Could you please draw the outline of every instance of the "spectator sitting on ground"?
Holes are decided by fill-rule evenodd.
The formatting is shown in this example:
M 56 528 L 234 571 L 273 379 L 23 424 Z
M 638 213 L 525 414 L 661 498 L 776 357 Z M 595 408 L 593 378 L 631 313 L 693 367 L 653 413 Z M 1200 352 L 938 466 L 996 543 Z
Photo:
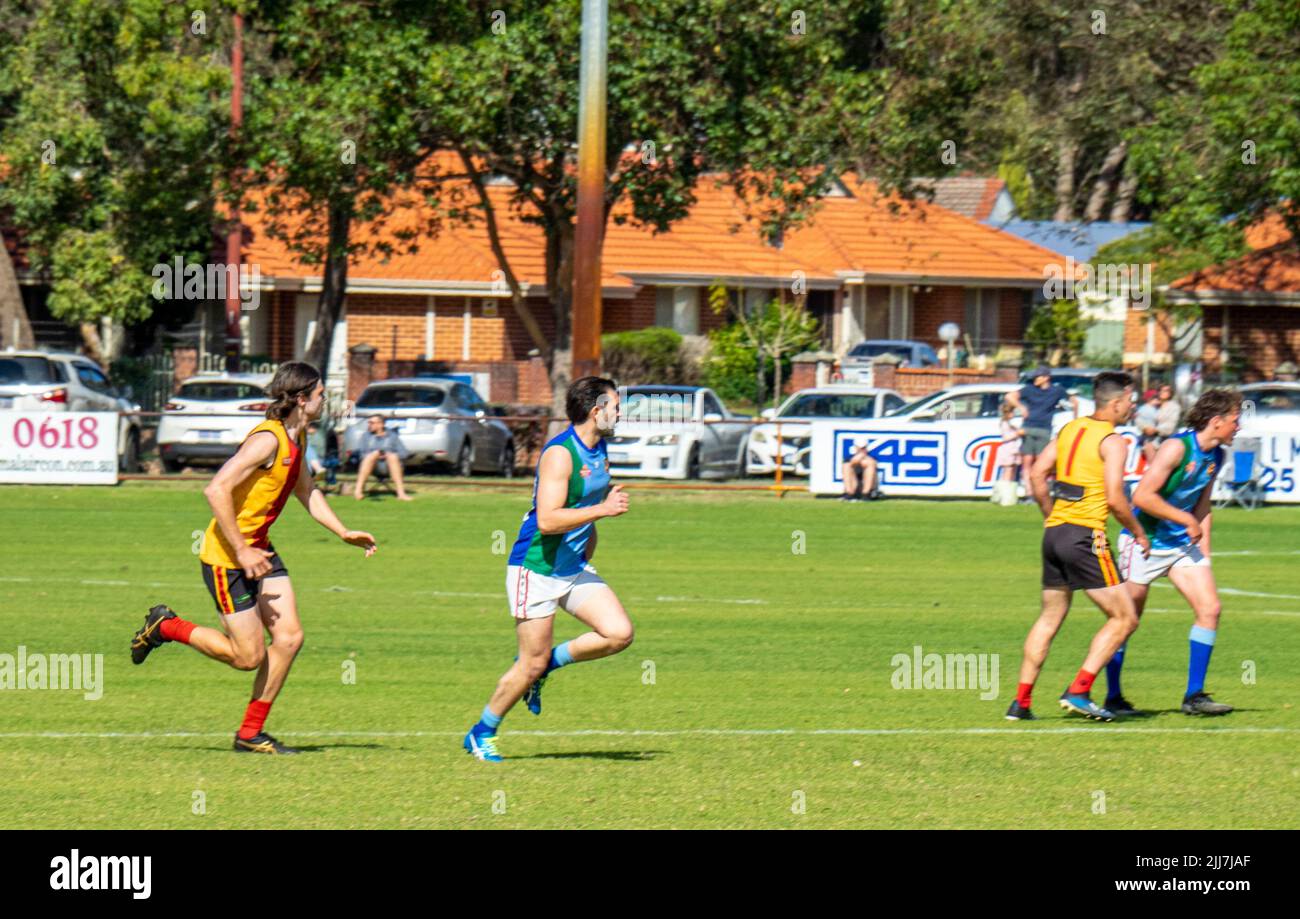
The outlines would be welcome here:
M 407 501 L 412 500 L 404 488 L 401 458 L 406 452 L 396 432 L 387 429 L 381 416 L 373 415 L 368 420 L 367 432 L 362 438 L 358 452 L 360 457 L 354 496 L 358 501 L 364 497 L 364 485 L 377 463 L 383 458 L 394 484 L 398 500 Z
M 1139 429 L 1139 445 L 1148 463 L 1153 460 L 1157 448 L 1156 443 L 1158 439 L 1158 419 L 1161 402 L 1160 396 L 1157 390 L 1151 389 L 1145 393 L 1143 403 L 1136 412 L 1133 424 Z
M 856 449 L 852 457 L 843 464 L 844 490 L 841 500 L 872 500 L 882 496 L 877 483 L 878 462 L 870 454 L 865 444 Z

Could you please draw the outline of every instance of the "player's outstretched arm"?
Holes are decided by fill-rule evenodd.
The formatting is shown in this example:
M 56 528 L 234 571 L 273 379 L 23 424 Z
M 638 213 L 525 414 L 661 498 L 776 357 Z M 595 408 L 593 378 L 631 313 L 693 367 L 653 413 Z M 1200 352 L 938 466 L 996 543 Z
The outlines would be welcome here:
M 1202 534 L 1198 516 L 1175 507 L 1161 496 L 1160 492 L 1176 469 L 1183 461 L 1185 450 L 1181 440 L 1170 440 L 1160 446 L 1151 464 L 1143 475 L 1133 494 L 1133 504 L 1143 511 L 1155 517 L 1185 526 L 1192 542 L 1199 542 Z
M 619 484 L 610 489 L 605 501 L 593 506 L 580 508 L 565 508 L 569 479 L 572 473 L 572 458 L 568 451 L 560 447 L 551 447 L 543 453 L 539 466 L 536 504 L 538 531 L 545 535 L 566 533 L 602 518 L 621 515 L 628 509 L 628 499 Z
M 270 560 L 271 553 L 248 545 L 238 527 L 233 495 L 234 490 L 257 469 L 274 457 L 278 449 L 278 440 L 270 431 L 261 431 L 247 438 L 233 457 L 225 462 L 214 477 L 204 489 L 204 493 L 219 528 L 229 545 L 235 549 L 236 560 L 248 578 L 259 578 L 271 570 Z
M 1099 451 L 1103 461 L 1103 477 L 1106 500 L 1112 514 L 1132 535 L 1141 548 L 1144 555 L 1148 555 L 1150 550 L 1150 540 L 1134 514 L 1124 487 L 1125 468 L 1128 456 L 1128 445 L 1125 439 L 1117 435 L 1109 435 L 1102 440 Z
M 374 538 L 368 532 L 348 530 L 331 508 L 325 495 L 310 476 L 300 475 L 294 489 L 295 495 L 316 521 L 345 542 L 365 549 L 367 558 L 377 550 Z
M 1057 455 L 1057 445 L 1055 440 L 1050 440 L 1048 445 L 1037 457 L 1030 471 L 1030 484 L 1033 496 L 1038 503 L 1045 518 L 1051 514 L 1053 503 L 1048 489 L 1047 480 L 1048 476 L 1055 466 Z

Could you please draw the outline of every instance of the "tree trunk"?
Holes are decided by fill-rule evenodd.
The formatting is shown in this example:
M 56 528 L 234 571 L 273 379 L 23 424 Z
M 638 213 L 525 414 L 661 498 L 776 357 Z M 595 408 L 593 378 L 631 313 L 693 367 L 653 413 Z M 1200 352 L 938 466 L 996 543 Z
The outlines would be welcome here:
M 555 331 L 548 368 L 552 390 L 552 415 L 564 418 L 566 393 L 572 378 L 572 337 L 571 333 L 573 282 L 574 228 L 571 218 L 559 217 L 548 221 L 546 237 L 547 291 L 555 322 Z
M 490 245 L 510 290 L 512 308 L 527 332 L 530 339 L 548 365 L 551 357 L 552 345 L 546 339 L 540 326 L 528 307 L 523 295 L 521 287 L 505 253 L 500 237 L 498 224 L 494 207 L 484 185 L 482 173 L 474 168 L 471 159 L 464 150 L 458 148 L 458 152 L 468 175 L 477 192 L 484 214 Z
M 29 349 L 34 347 L 34 338 L 29 320 L 25 310 L 12 261 L 7 249 L 0 239 L 0 341 L 5 347 L 12 346 L 18 349 Z
M 1127 157 L 1127 141 L 1121 141 L 1109 150 L 1103 162 L 1098 175 L 1094 182 L 1091 194 L 1085 210 L 1084 221 L 1090 223 L 1100 220 L 1107 200 L 1115 186 L 1120 169 L 1125 164 Z
M 1125 223 L 1129 221 L 1136 192 L 1138 181 L 1132 170 L 1130 163 L 1126 160 L 1125 166 L 1118 184 L 1116 196 L 1112 205 L 1109 220 L 1116 223 Z
M 322 291 L 317 310 L 315 330 L 304 359 L 320 371 L 322 378 L 326 378 L 333 337 L 342 308 L 346 291 L 349 240 L 354 201 L 351 197 L 330 201 L 328 215 L 329 237 Z
M 83 321 L 78 324 L 86 356 L 99 365 L 106 366 L 104 350 L 98 327 L 97 321 Z
M 1057 172 L 1055 188 L 1056 210 L 1053 219 L 1057 221 L 1070 221 L 1074 219 L 1075 168 L 1078 149 L 1075 141 L 1067 138 L 1060 141 L 1058 147 Z

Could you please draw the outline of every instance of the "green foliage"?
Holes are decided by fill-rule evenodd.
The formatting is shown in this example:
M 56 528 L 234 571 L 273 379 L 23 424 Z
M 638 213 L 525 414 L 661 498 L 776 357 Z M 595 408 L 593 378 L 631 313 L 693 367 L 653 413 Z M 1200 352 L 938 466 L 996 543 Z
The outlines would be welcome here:
M 1163 232 L 1183 247 L 1205 253 L 1209 263 L 1224 260 L 1241 251 L 1241 229 L 1283 201 L 1300 201 L 1300 113 L 1293 101 L 1300 97 L 1300 7 L 1292 0 L 1235 1 L 1225 6 L 1233 15 L 1220 55 L 1193 71 L 1194 92 L 1166 97 L 1157 108 L 1154 122 L 1137 135 L 1132 153 L 1147 195 L 1169 203 L 1157 218 Z M 1295 238 L 1300 238 L 1300 210 L 1285 207 L 1281 212 Z
M 1035 309 L 1026 330 L 1026 339 L 1039 349 L 1042 357 L 1051 360 L 1059 366 L 1067 366 L 1077 357 L 1081 355 L 1091 322 L 1083 316 L 1077 301 L 1070 299 L 1056 299 L 1041 305 Z
M 658 327 L 607 334 L 602 337 L 602 360 L 604 373 L 622 385 L 633 385 L 645 383 L 666 384 L 692 384 L 698 375 L 698 369 L 682 353 L 682 336 L 673 329 Z
M 712 331 L 709 335 L 710 350 L 704 366 L 704 381 L 725 402 L 756 401 L 756 377 L 758 362 L 756 349 L 749 343 L 744 328 L 734 323 Z
M 0 208 L 24 236 L 33 267 L 53 280 L 51 307 L 59 317 L 73 322 L 108 317 L 134 322 L 150 315 L 150 266 L 176 258 L 205 259 L 211 240 L 214 182 L 225 125 L 227 73 L 224 63 L 211 53 L 217 34 L 193 35 L 189 8 L 162 0 L 106 4 L 83 0 L 48 0 L 42 3 L 18 3 L 24 31 L 0 38 L 0 112 L 0 159 L 6 163 L 5 181 L 0 184 Z M 219 16 L 208 18 L 215 30 Z

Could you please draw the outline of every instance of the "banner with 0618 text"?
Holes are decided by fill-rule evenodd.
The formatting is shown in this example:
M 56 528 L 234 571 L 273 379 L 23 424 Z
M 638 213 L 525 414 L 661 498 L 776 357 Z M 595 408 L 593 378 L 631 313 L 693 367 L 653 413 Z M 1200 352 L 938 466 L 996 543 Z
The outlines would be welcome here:
M 102 412 L 30 412 L 2 411 L 0 415 L 0 483 L 59 484 L 116 484 L 118 467 L 117 454 L 118 414 Z

